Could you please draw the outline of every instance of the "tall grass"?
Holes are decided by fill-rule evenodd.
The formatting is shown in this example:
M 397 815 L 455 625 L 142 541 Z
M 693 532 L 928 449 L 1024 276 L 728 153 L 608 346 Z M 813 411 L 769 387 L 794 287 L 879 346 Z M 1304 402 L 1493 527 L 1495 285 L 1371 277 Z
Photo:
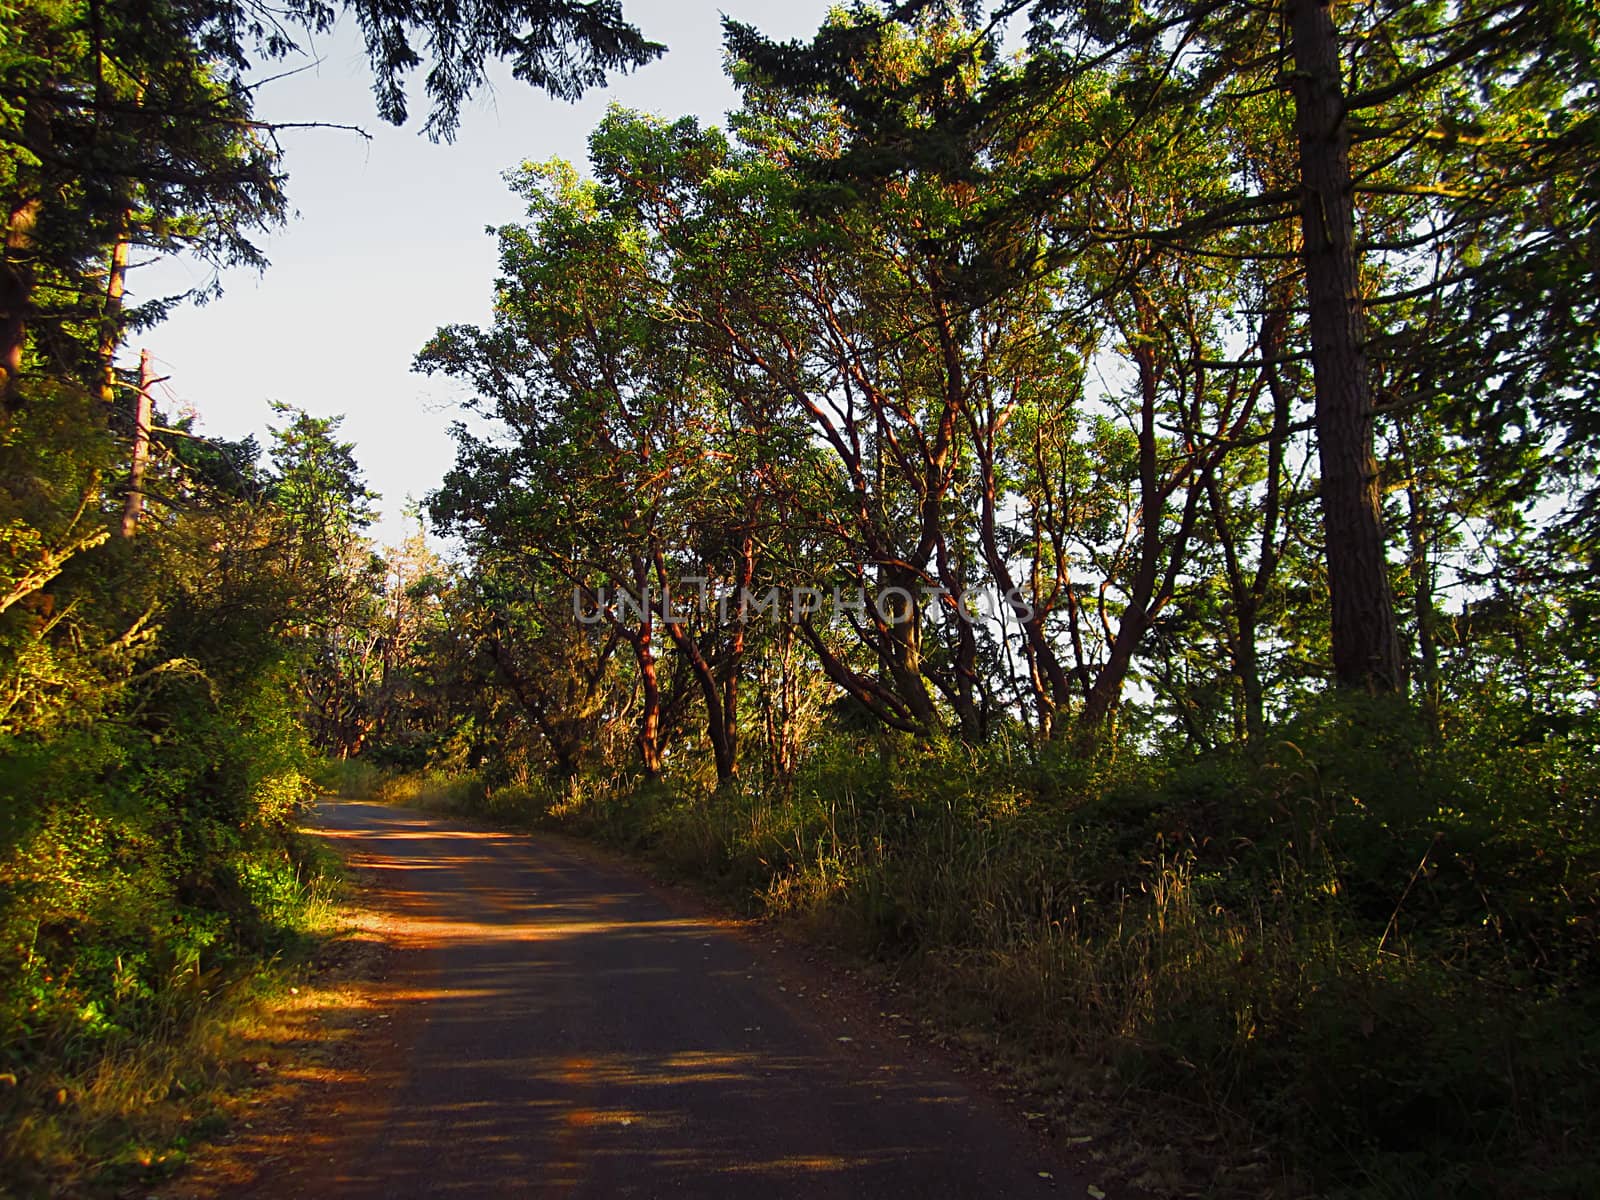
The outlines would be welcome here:
M 435 769 L 412 771 L 387 770 L 361 759 L 327 760 L 316 772 L 316 782 L 326 792 L 354 800 L 373 800 L 401 806 L 450 812 L 481 811 L 484 807 L 488 791 L 476 772 L 457 772 Z
M 361 759 L 334 759 L 330 758 L 318 763 L 313 773 L 314 782 L 323 792 L 358 800 L 374 799 L 390 774 L 372 763 Z

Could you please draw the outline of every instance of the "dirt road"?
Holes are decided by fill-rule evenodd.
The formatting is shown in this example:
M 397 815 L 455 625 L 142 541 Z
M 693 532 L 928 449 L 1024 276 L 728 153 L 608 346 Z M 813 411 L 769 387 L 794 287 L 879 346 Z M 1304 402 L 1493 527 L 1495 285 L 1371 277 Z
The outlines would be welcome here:
M 801 999 L 772 972 L 766 946 L 730 932 L 621 868 L 605 866 L 541 839 L 487 831 L 404 810 L 345 800 L 324 805 L 319 820 L 329 836 L 378 879 L 380 903 L 395 911 L 398 946 L 388 984 L 393 1010 L 382 1015 L 393 1052 L 306 1140 L 292 1163 L 251 1194 L 357 1197 L 466 1196 L 656 1197 L 1024 1197 L 1086 1194 L 1014 1119 L 897 1041 L 880 1023 Z

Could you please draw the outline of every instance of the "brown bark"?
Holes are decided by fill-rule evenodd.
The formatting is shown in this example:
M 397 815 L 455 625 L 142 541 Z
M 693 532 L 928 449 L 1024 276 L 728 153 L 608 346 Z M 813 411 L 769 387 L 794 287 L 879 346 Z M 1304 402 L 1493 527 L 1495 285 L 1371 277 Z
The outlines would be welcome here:
M 97 348 L 101 366 L 102 378 L 101 392 L 102 400 L 110 406 L 116 403 L 116 381 L 114 357 L 122 336 L 122 314 L 129 249 L 129 242 L 124 232 L 113 245 L 108 266 L 108 273 Z
M 1332 6 L 1313 0 L 1287 0 L 1295 68 L 1292 76 L 1302 198 L 1302 228 L 1315 392 L 1315 418 L 1320 462 L 1335 681 L 1342 686 L 1389 693 L 1401 688 L 1402 669 L 1392 597 L 1389 589 L 1373 443 L 1371 389 L 1359 285 L 1348 127 Z
M 33 284 L 31 261 L 34 229 L 42 202 L 36 197 L 15 206 L 8 214 L 3 253 L 0 257 L 0 402 L 7 411 L 14 411 L 20 404 L 19 385 L 22 371 L 27 332 L 27 319 Z
M 649 628 L 647 624 L 640 635 L 633 642 L 641 683 L 641 712 L 639 730 L 636 740 L 646 778 L 653 781 L 660 777 L 664 767 L 661 743 L 662 699 Z
M 134 399 L 134 430 L 129 484 L 120 531 L 122 538 L 132 538 L 144 509 L 144 483 L 148 460 L 153 407 L 151 388 L 153 382 L 147 350 L 142 350 L 140 357 L 140 384 Z

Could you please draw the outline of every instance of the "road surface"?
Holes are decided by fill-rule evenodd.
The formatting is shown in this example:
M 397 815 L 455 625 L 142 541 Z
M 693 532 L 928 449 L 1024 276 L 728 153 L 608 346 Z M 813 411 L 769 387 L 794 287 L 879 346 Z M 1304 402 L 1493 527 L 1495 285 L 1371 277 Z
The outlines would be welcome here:
M 318 824 L 378 882 L 377 903 L 394 913 L 399 948 L 391 965 L 385 1026 L 394 1047 L 353 1099 L 306 1137 L 293 1165 L 251 1194 L 353 1197 L 835 1197 L 981 1197 L 1084 1196 L 1085 1188 L 1006 1112 L 912 1051 L 879 1023 L 812 1004 L 778 982 L 766 946 L 727 930 L 621 868 L 603 865 L 544 839 L 492 832 L 443 818 L 370 803 L 337 800 L 321 807 Z

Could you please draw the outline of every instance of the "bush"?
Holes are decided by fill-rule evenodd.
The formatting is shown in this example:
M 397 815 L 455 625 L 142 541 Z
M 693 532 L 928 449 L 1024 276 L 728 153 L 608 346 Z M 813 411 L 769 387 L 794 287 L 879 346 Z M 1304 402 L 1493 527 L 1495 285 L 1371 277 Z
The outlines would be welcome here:
M 345 798 L 363 800 L 376 798 L 387 777 L 382 769 L 366 759 L 325 759 L 317 767 L 314 773 L 315 784 L 324 791 Z

